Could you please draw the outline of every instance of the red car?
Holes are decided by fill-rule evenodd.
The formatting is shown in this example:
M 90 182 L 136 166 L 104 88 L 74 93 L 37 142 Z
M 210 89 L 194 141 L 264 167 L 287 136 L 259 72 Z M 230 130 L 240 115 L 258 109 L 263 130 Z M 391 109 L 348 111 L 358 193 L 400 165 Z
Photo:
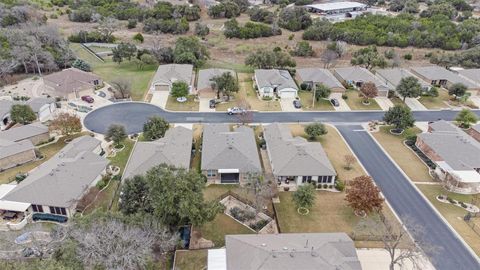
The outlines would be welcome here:
M 90 96 L 86 95 L 87 96 L 82 96 L 81 99 L 82 100 L 88 103 L 92 103 L 94 102 L 94 98 Z

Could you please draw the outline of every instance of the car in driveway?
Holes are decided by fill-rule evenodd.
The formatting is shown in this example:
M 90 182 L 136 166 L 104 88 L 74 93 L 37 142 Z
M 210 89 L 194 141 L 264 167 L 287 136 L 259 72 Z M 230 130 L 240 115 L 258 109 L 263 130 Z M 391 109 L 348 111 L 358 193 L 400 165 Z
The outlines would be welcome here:
M 242 108 L 238 107 L 227 108 L 227 112 L 229 115 L 240 114 L 245 114 L 246 112 L 246 110 Z
M 216 99 L 213 99 L 209 100 L 209 108 L 213 109 L 216 108 L 216 104 L 219 104 L 220 102 L 221 101 Z
M 300 100 L 296 99 L 293 101 L 293 103 L 294 107 L 298 109 L 300 109 L 302 106 Z
M 83 97 L 82 95 L 81 100 L 86 102 L 89 103 L 94 103 L 94 98 L 88 95 L 84 96 Z
M 332 98 L 330 101 L 333 106 L 335 107 L 339 107 L 340 106 L 339 102 L 336 98 Z

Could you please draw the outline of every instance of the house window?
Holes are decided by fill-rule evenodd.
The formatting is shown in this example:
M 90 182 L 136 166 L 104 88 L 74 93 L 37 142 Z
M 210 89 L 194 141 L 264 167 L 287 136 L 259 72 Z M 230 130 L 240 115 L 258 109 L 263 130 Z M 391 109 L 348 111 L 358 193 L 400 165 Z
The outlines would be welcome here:
M 99 83 L 99 81 L 97 80 L 95 80 L 93 81 L 94 85 L 98 85 Z
M 207 170 L 207 177 L 215 177 L 216 175 L 216 171 L 214 170 Z
M 43 210 L 43 206 L 41 205 L 36 205 L 32 204 L 32 208 L 34 212 L 39 212 L 43 213 L 44 212 Z
M 312 179 L 312 176 L 303 176 L 302 179 L 302 183 L 309 182 L 310 183 Z
M 62 207 L 53 207 L 51 206 L 49 207 L 50 211 L 51 214 L 62 215 L 66 215 L 66 209 Z

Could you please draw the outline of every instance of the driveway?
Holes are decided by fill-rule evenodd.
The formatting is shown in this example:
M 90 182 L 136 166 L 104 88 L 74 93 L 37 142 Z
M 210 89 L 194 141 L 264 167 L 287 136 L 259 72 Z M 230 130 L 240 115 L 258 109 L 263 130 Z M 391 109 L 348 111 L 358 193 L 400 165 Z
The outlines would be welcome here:
M 212 98 L 208 98 L 200 97 L 199 100 L 199 111 L 202 112 L 215 112 L 215 109 L 210 108 L 209 103 L 209 102 L 211 99 Z
M 390 108 L 394 106 L 394 105 L 390 99 L 386 97 L 376 97 L 375 100 L 379 106 L 380 106 L 383 111 L 387 111 Z
M 337 107 L 333 106 L 336 111 L 351 111 L 351 109 L 346 102 L 342 97 L 342 93 L 331 93 L 330 97 L 328 98 L 330 99 L 334 98 L 338 100 L 339 104 L 339 106 Z
M 292 98 L 282 98 L 280 99 L 280 103 L 282 110 L 282 111 L 287 112 L 297 112 L 302 110 L 294 107 L 293 102 L 296 99 Z
M 418 99 L 414 98 L 406 98 L 405 100 L 405 104 L 413 111 L 424 111 L 428 110 L 423 104 L 418 101 Z
M 150 103 L 158 106 L 164 109 L 166 108 L 167 100 L 168 100 L 169 92 L 167 91 L 154 91 L 153 95 L 151 99 Z
M 421 242 L 434 246 L 439 250 L 435 252 L 426 253 L 428 257 L 437 270 L 466 269 L 480 269 L 480 264 L 477 257 L 473 255 L 452 229 L 448 226 L 427 201 L 414 186 L 390 159 L 369 134 L 359 125 L 337 125 L 338 129 L 369 174 L 371 175 L 387 200 L 395 212 L 404 222 L 406 216 L 415 223 L 425 226 L 425 233 Z M 419 240 L 417 235 L 415 240 Z

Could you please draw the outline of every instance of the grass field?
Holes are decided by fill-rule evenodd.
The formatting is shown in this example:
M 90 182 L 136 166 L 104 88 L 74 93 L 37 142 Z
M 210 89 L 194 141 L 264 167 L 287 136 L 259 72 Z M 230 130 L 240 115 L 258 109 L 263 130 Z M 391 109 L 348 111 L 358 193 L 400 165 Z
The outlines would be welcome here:
M 110 163 L 111 165 L 120 167 L 121 171 L 120 173 L 122 173 L 125 168 L 128 161 L 128 159 L 134 146 L 135 142 L 129 139 L 127 139 L 122 143 L 126 146 L 125 147 L 122 151 L 118 152 L 114 157 L 109 157 Z
M 188 96 L 186 102 L 178 102 L 175 98 L 170 95 L 169 94 L 167 101 L 166 108 L 167 110 L 176 111 L 199 111 L 199 102 L 198 102 L 194 100 L 194 96 Z
M 105 82 L 111 82 L 118 78 L 128 79 L 131 83 L 131 95 L 133 100 L 142 100 L 149 87 L 150 82 L 157 68 L 157 65 L 150 65 L 146 66 L 141 70 L 137 68 L 134 64 L 128 61 L 125 61 L 119 64 L 115 63 L 109 58 L 105 59 L 105 62 L 102 62 L 86 50 L 79 44 L 71 43 L 71 48 L 77 57 L 87 62 L 91 65 L 93 72 L 101 77 Z
M 208 250 L 177 250 L 175 256 L 175 270 L 202 270 L 207 268 Z
M 370 103 L 369 105 L 365 105 L 362 103 L 363 99 L 362 97 L 359 97 L 359 92 L 356 90 L 349 90 L 345 92 L 348 97 L 345 101 L 351 109 L 352 110 L 381 110 L 380 106 L 377 103 L 374 99 L 369 99 Z
M 445 102 L 449 101 L 449 96 L 447 91 L 443 89 L 438 89 L 439 95 L 440 96 L 436 97 L 430 97 L 424 96 L 420 97 L 419 102 L 423 104 L 427 109 L 438 109 L 447 108 L 448 106 Z
M 472 202 L 472 195 L 465 195 L 448 192 L 444 190 L 442 186 L 438 185 L 424 185 L 418 184 L 417 186 L 435 207 L 450 224 L 462 237 L 467 243 L 474 251 L 478 255 L 480 255 L 480 236 L 473 231 L 469 226 L 463 219 L 463 218 L 468 212 L 460 207 L 449 204 L 443 203 L 437 200 L 435 196 L 442 195 L 446 195 L 456 200 L 465 202 L 470 203 Z
M 315 101 L 314 106 L 315 107 L 312 107 L 313 101 L 313 92 L 309 91 L 300 91 L 299 90 L 298 95 L 301 101 L 302 107 L 303 110 L 322 111 L 330 111 L 334 110 L 334 108 L 331 104 L 329 100 L 323 99 L 318 100 L 320 101 Z
M 388 131 L 392 128 L 388 126 L 381 127 L 379 132 L 371 133 L 393 159 L 408 176 L 412 181 L 424 182 L 433 181 L 432 177 L 430 176 L 428 167 L 417 157 L 415 153 L 404 145 L 403 141 L 410 135 L 421 133 L 421 130 L 415 127 L 407 130 L 401 135 L 393 135 Z
M 223 247 L 225 244 L 225 235 L 234 234 L 250 234 L 255 233 L 246 227 L 225 214 L 221 213 L 216 216 L 214 220 L 205 224 L 200 228 L 195 230 L 200 232 L 202 237 L 208 240 L 212 240 L 216 247 Z

